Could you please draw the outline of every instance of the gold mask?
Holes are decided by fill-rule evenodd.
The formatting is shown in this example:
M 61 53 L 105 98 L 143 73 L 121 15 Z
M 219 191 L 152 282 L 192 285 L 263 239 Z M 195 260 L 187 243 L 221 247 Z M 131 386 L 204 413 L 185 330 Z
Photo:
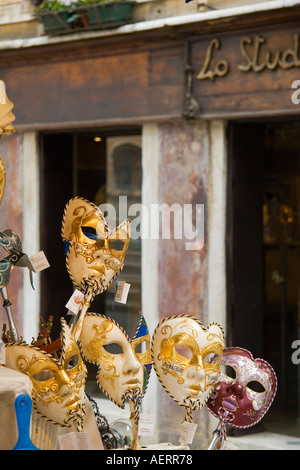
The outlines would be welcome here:
M 6 170 L 5 165 L 1 157 L 0 158 L 0 205 L 2 200 L 5 188 L 5 183 L 6 179 L 5 174 L 6 176 Z
M 12 102 L 8 98 L 6 94 L 5 83 L 1 78 L 0 81 L 0 139 L 15 132 L 15 130 L 12 125 L 12 122 L 16 119 L 12 112 L 13 106 Z
M 87 372 L 78 347 L 70 333 L 70 330 L 64 319 L 61 319 L 62 329 L 61 338 L 62 342 L 61 351 L 61 356 L 59 360 L 44 352 L 40 349 L 23 343 L 8 344 L 6 347 L 6 366 L 10 368 L 26 374 L 31 379 L 33 386 L 32 396 L 33 408 L 41 415 L 48 420 L 59 425 L 69 427 L 74 423 L 78 431 L 82 430 L 83 420 L 86 412 L 85 405 L 85 384 Z
M 161 383 L 169 395 L 182 406 L 188 406 L 188 403 L 197 403 L 198 408 L 202 407 L 209 397 L 218 378 L 224 345 L 224 339 L 223 332 L 220 326 L 214 323 L 205 328 L 199 321 L 192 317 L 183 315 L 166 318 L 157 326 L 152 338 L 151 350 L 155 371 Z
M 62 237 L 67 246 L 66 265 L 72 281 L 79 290 L 85 291 L 87 286 L 92 286 L 94 296 L 106 290 L 113 281 L 116 275 L 120 272 L 124 265 L 124 260 L 130 240 L 130 221 L 126 219 L 115 231 L 110 231 L 102 213 L 96 205 L 79 197 L 70 200 L 65 209 L 63 218 L 62 231 Z M 119 242 L 123 246 L 119 250 Z
M 97 377 L 98 384 L 102 391 L 117 405 L 123 408 L 126 396 L 126 392 L 135 391 L 141 398 L 145 392 L 151 368 L 150 338 L 146 324 L 142 316 L 139 326 L 133 339 L 131 340 L 123 329 L 115 322 L 106 316 L 93 313 L 87 313 L 84 318 L 80 341 L 80 346 L 85 359 L 99 366 Z M 141 347 L 144 342 L 145 348 Z

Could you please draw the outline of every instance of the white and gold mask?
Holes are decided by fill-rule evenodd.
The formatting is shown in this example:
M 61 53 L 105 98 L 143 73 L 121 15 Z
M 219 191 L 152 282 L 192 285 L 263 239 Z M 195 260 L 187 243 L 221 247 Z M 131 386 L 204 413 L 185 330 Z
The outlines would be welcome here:
M 78 430 L 81 430 L 86 410 L 85 407 L 85 384 L 87 372 L 78 347 L 70 333 L 70 329 L 62 318 L 62 329 L 61 338 L 62 342 L 60 359 L 55 358 L 36 347 L 23 343 L 8 344 L 6 347 L 6 366 L 14 370 L 24 373 L 31 379 L 33 386 L 32 396 L 33 408 L 41 415 L 48 420 L 59 425 L 69 427 L 74 423 Z
M 0 78 L 0 139 L 15 132 L 15 130 L 12 125 L 12 123 L 15 119 L 14 113 L 13 115 L 12 111 L 13 107 L 13 103 L 9 100 L 6 94 L 6 90 L 4 81 Z
M 113 320 L 103 315 L 99 315 L 94 313 L 87 313 L 84 318 L 83 325 L 81 332 L 80 344 L 83 356 L 86 360 L 99 366 L 97 376 L 97 381 L 100 388 L 116 405 L 123 408 L 127 392 L 135 392 L 136 396 L 142 397 L 146 389 L 151 368 L 150 338 L 146 324 L 142 316 L 135 335 L 132 341 L 123 329 Z
M 77 197 L 70 200 L 65 209 L 63 218 L 62 231 L 62 237 L 67 246 L 66 263 L 69 274 L 75 286 L 80 290 L 85 291 L 87 285 L 92 285 L 94 296 L 106 290 L 111 283 L 124 266 L 124 260 L 130 240 L 130 221 L 126 220 L 118 227 L 114 231 L 110 231 L 102 213 L 97 206 L 83 198 Z
M 8 98 L 6 94 L 6 90 L 4 81 L 0 78 L 0 139 L 15 132 L 15 130 L 12 125 L 12 122 L 16 119 L 12 112 L 13 106 L 12 102 Z M 3 196 L 5 188 L 6 175 L 6 171 L 5 164 L 0 156 L 0 203 L 1 203 Z
M 195 318 L 183 315 L 164 318 L 156 328 L 152 338 L 151 351 L 154 368 L 160 382 L 170 396 L 181 405 L 187 407 L 197 403 L 198 409 L 202 407 L 209 397 L 218 378 L 224 343 L 223 331 L 219 325 L 212 323 L 206 328 Z

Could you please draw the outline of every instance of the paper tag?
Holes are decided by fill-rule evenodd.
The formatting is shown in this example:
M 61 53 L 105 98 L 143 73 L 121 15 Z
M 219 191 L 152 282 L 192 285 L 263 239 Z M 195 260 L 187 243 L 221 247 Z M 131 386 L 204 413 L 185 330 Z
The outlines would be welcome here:
M 30 262 L 32 266 L 32 267 L 36 273 L 48 268 L 50 265 L 43 251 L 41 251 L 36 254 L 29 257 Z
M 140 417 L 139 422 L 138 435 L 141 436 L 149 436 L 149 437 L 153 436 L 154 430 L 155 420 L 155 416 L 151 414 L 141 414 Z
M 188 422 L 185 421 L 181 426 L 180 441 L 183 444 L 192 444 L 196 430 L 198 425 L 196 423 L 192 423 Z
M 0 104 L 6 104 L 6 89 L 4 81 L 1 78 L 0 80 Z
M 60 450 L 91 450 L 90 442 L 88 433 L 84 432 L 72 432 L 70 433 L 59 435 L 58 438 Z
M 121 303 L 126 304 L 129 291 L 130 287 L 130 284 L 129 284 L 124 281 L 119 281 L 118 285 L 117 286 L 117 290 L 115 296 L 115 301 Z
M 233 444 L 225 440 L 220 444 L 219 450 L 239 450 L 239 448 Z
M 6 351 L 5 344 L 3 341 L 0 341 L 0 364 L 1 364 L 5 365 L 6 361 L 6 353 L 5 355 Z
M 68 313 L 70 315 L 77 315 L 81 304 L 84 297 L 84 294 L 80 291 L 77 289 L 76 288 L 71 297 L 65 306 L 69 310 Z

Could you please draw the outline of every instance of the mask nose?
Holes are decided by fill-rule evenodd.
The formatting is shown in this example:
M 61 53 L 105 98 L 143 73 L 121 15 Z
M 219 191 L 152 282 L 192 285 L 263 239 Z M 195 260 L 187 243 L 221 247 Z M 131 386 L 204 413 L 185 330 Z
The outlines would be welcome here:
M 226 391 L 231 395 L 237 396 L 235 397 L 239 398 L 243 398 L 244 394 L 244 389 L 243 385 L 236 381 L 227 387 Z
M 188 376 L 191 378 L 196 378 L 200 379 L 205 375 L 205 371 L 199 366 L 190 366 L 188 369 Z
M 130 352 L 132 351 L 128 352 L 124 358 L 123 369 L 123 373 L 126 375 L 137 375 L 141 367 L 141 365 L 137 360 L 132 352 Z

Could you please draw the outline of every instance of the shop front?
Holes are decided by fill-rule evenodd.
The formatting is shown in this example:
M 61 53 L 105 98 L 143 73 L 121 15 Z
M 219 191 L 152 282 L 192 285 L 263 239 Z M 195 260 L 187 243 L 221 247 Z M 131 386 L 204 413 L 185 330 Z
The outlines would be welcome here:
M 16 134 L 0 144 L 2 156 L 7 155 L 7 186 L 2 210 L 7 223 L 13 219 L 27 249 L 32 252 L 44 251 L 51 267 L 34 277 L 35 291 L 31 289 L 26 276 L 11 286 L 17 325 L 28 342 L 37 334 L 41 316 L 54 316 L 53 339 L 59 334 L 59 317 L 69 318 L 66 303 L 73 290 L 66 268 L 61 230 L 64 207 L 71 197 L 80 196 L 97 204 L 114 206 L 119 219 L 125 213 L 133 218 L 137 236 L 131 240 L 127 261 L 119 278 L 131 284 L 127 305 L 115 303 L 112 290 L 98 296 L 90 310 L 111 315 L 131 335 L 142 310 L 151 334 L 160 320 L 171 315 L 192 315 L 206 325 L 215 321 L 224 328 L 226 346 L 240 346 L 270 362 L 278 375 L 278 392 L 272 407 L 258 429 L 300 437 L 297 421 L 299 405 L 297 351 L 299 320 L 299 219 L 300 194 L 298 188 L 300 139 L 298 118 L 300 97 L 299 6 L 266 12 L 262 11 L 177 24 L 132 29 L 130 33 L 93 34 L 38 42 L 26 48 L 1 50 L 1 73 L 14 106 Z M 153 373 L 143 403 L 143 412 L 156 416 L 156 434 L 154 439 L 163 442 L 175 440 L 185 411 L 165 393 Z M 171 222 L 175 207 L 204 207 L 204 239 L 190 240 L 173 225 L 167 236 L 150 216 L 152 207 L 164 204 L 169 206 Z M 204 406 L 197 416 L 198 429 L 191 448 L 207 448 L 215 423 Z M 97 392 L 93 379 L 95 371 L 91 367 L 88 391 L 99 400 L 102 412 L 116 419 L 123 411 Z M 144 224 L 150 229 L 142 237 L 138 227 Z

